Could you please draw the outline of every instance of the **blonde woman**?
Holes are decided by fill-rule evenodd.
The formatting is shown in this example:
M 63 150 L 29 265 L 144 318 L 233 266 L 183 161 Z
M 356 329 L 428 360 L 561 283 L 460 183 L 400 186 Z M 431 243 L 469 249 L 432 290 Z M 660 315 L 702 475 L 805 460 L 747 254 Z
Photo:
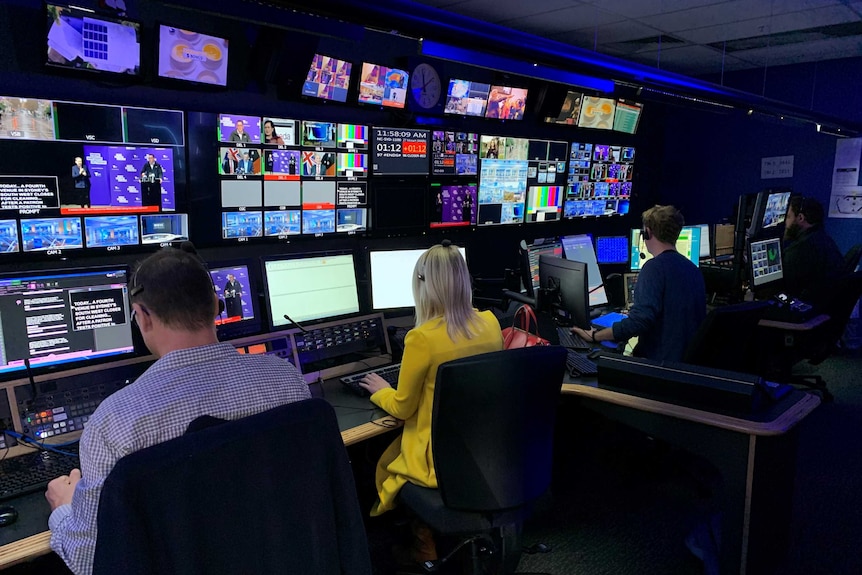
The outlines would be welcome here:
M 431 421 L 435 382 L 438 366 L 444 362 L 483 353 L 501 350 L 503 344 L 499 322 L 491 312 L 479 312 L 473 308 L 471 300 L 471 282 L 467 266 L 457 247 L 445 240 L 442 244 L 434 246 L 420 256 L 413 272 L 413 290 L 416 312 L 416 326 L 405 336 L 404 349 L 397 389 L 393 389 L 385 380 L 373 374 L 367 375 L 360 384 L 371 393 L 371 401 L 393 416 L 404 421 L 403 432 L 382 455 L 377 467 L 376 482 L 379 500 L 371 511 L 372 517 L 393 509 L 399 489 L 408 481 L 423 487 L 436 488 L 437 484 L 431 448 Z M 415 539 L 411 558 L 420 561 L 436 558 L 436 549 L 428 527 L 414 524 Z

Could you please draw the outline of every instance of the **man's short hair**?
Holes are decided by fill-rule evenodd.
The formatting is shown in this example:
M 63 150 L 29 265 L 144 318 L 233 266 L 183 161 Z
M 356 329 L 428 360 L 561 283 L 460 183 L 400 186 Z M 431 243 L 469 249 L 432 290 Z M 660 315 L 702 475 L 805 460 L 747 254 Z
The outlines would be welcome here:
M 814 225 L 821 224 L 824 220 L 824 210 L 822 204 L 816 199 L 812 197 L 792 196 L 789 204 L 795 215 L 804 214 L 809 224 Z
M 681 231 L 684 225 L 684 219 L 680 211 L 670 205 L 665 206 L 657 205 L 643 212 L 642 219 L 643 226 L 650 229 L 651 234 L 663 243 L 674 245 L 678 239 Z
M 163 248 L 139 263 L 135 272 L 130 293 L 132 302 L 141 304 L 170 328 L 194 331 L 213 325 L 215 317 L 214 288 L 209 272 L 197 256 L 175 248 Z

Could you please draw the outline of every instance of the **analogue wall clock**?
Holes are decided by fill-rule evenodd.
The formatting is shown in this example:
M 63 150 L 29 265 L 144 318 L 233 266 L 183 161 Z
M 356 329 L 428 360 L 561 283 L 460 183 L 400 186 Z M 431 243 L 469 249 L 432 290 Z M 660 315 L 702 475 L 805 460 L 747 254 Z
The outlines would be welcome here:
M 425 63 L 420 63 L 414 69 L 410 78 L 411 86 L 411 92 L 414 102 L 420 107 L 426 109 L 431 109 L 438 105 L 442 92 L 442 87 L 439 75 L 437 71 L 431 64 Z

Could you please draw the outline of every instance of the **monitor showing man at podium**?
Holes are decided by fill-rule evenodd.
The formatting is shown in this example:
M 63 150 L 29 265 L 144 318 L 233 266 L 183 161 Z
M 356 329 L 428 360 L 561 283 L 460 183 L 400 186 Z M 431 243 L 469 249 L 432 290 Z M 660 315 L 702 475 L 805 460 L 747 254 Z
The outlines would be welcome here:
M 160 207 L 161 203 L 161 182 L 163 178 L 163 171 L 162 167 L 156 160 L 154 155 L 150 153 L 146 155 L 147 161 L 142 168 L 140 175 L 141 179 L 142 205 Z

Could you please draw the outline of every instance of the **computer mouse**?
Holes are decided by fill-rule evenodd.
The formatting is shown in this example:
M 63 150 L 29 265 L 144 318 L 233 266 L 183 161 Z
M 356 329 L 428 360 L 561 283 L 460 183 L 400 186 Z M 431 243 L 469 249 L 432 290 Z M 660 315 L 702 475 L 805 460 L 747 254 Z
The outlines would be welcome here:
M 0 509 L 0 527 L 7 526 L 12 524 L 16 521 L 18 517 L 18 513 L 16 509 L 10 506 L 2 506 Z

